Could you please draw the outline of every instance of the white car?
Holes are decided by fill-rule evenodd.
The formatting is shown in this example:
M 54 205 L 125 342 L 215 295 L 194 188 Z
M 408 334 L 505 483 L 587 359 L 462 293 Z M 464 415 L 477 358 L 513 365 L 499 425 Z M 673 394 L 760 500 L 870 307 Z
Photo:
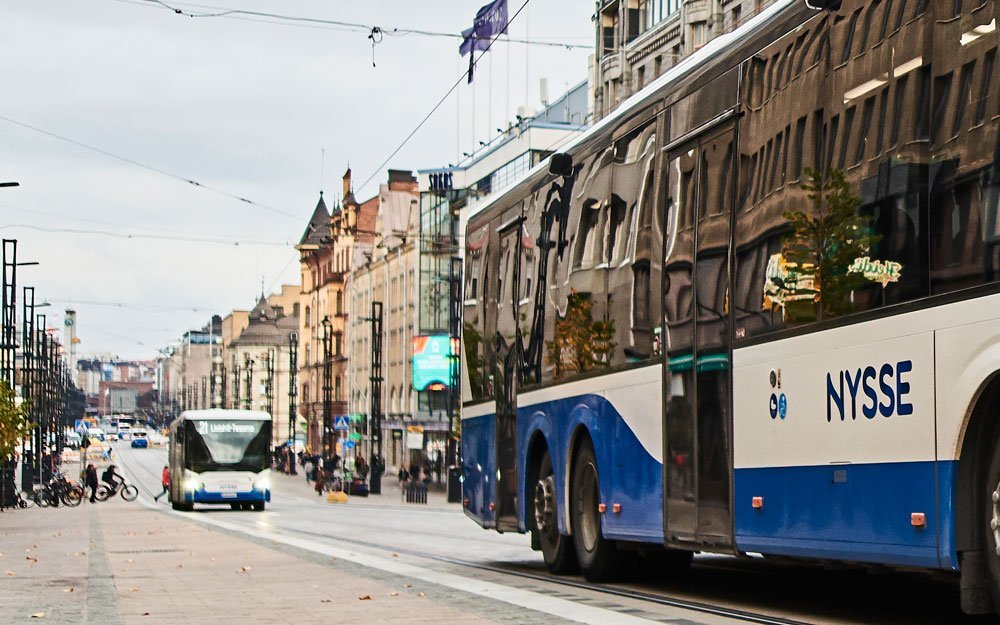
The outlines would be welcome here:
M 100 441 L 105 441 L 105 432 L 101 428 L 93 427 L 88 429 L 88 436 L 93 437 L 91 438 L 96 438 Z

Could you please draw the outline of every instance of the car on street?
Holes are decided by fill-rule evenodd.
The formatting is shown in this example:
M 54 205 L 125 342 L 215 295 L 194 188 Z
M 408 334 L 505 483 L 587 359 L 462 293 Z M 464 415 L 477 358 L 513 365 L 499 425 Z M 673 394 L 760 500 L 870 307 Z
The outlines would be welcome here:
M 105 432 L 100 428 L 94 427 L 88 428 L 88 435 L 93 439 L 95 438 L 102 442 L 105 441 Z
M 132 433 L 131 448 L 148 448 L 149 444 L 148 438 L 145 431 L 139 430 Z

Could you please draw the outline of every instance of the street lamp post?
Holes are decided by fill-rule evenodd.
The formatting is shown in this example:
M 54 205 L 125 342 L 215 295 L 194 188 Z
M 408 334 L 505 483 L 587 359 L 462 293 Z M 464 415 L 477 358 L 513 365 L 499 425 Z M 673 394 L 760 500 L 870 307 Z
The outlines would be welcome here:
M 245 351 L 244 356 L 245 384 L 246 386 L 244 398 L 245 408 L 247 411 L 252 410 L 253 403 L 252 394 L 252 386 L 253 366 L 254 362 L 249 353 Z
M 324 316 L 321 323 L 323 328 L 323 384 L 322 388 L 323 398 L 322 416 L 323 424 L 322 444 L 324 452 L 324 459 L 331 458 L 335 455 L 335 440 L 331 421 L 332 405 L 332 342 L 331 323 L 328 316 Z
M 240 367 L 239 367 L 237 354 L 233 352 L 232 359 L 233 397 L 232 408 L 237 409 L 239 408 L 241 401 L 241 396 L 240 387 L 241 383 L 240 378 Z
M 370 373 L 371 395 L 371 414 L 370 433 L 372 453 L 370 463 L 370 477 L 369 492 L 373 494 L 381 494 L 381 474 L 383 467 L 382 428 L 382 340 L 383 304 L 379 301 L 373 301 L 371 305 L 371 315 L 368 319 L 371 324 L 371 368 Z
M 289 383 L 288 396 L 289 400 L 288 411 L 288 439 L 290 447 L 289 452 L 289 472 L 292 476 L 296 474 L 296 464 L 294 455 L 295 449 L 295 434 L 294 427 L 296 422 L 297 410 L 297 358 L 298 336 L 296 332 L 289 333 Z
M 265 382 L 264 380 L 265 402 L 265 411 L 270 415 L 272 427 L 272 440 L 278 440 L 278 435 L 275 426 L 274 404 L 273 400 L 274 368 L 275 352 L 273 348 L 269 348 L 265 356 L 264 368 Z

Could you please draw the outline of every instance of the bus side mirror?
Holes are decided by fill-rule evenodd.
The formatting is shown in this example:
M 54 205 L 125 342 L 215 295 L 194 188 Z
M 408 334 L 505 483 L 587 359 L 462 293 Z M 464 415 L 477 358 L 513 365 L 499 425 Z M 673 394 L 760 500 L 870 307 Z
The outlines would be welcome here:
M 550 156 L 549 169 L 550 174 L 558 176 L 567 177 L 572 175 L 573 165 L 572 156 L 566 153 L 555 153 Z

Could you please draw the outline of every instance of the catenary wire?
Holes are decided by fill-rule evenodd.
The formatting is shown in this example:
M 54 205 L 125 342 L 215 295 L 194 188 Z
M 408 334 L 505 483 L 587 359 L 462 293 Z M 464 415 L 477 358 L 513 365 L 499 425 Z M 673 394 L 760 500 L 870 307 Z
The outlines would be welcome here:
M 186 183 L 195 187 L 209 191 L 273 213 L 285 216 L 300 221 L 302 217 L 298 215 L 273 207 L 198 181 L 168 171 L 109 151 L 50 131 L 0 114 L 0 120 L 103 155 L 110 158 Z
M 447 32 L 413 28 L 383 27 L 373 24 L 366 24 L 329 19 L 290 15 L 277 13 L 209 6 L 179 2 L 169 3 L 159 0 L 117 0 L 132 4 L 155 5 L 179 15 L 194 18 L 201 18 L 247 16 L 296 23 L 305 23 L 337 27 L 356 32 L 370 33 L 376 31 L 388 36 L 416 35 L 441 38 L 465 39 L 460 33 Z M 592 49 L 592 45 L 577 44 L 529 39 L 507 38 L 506 42 L 521 44 L 572 49 Z M 186 6 L 209 9 L 214 12 L 196 12 L 182 10 L 181 6 Z
M 202 243 L 222 245 L 237 247 L 242 246 L 262 246 L 291 248 L 295 243 L 288 241 L 244 240 L 232 240 L 184 235 L 137 233 L 118 232 L 94 229 L 63 228 L 47 227 L 30 224 L 14 223 L 0 225 L 0 229 L 26 229 L 49 233 L 100 236 L 130 240 L 134 239 Z
M 382 170 L 402 149 L 409 141 L 424 125 L 459 86 L 497 41 L 501 35 L 499 34 L 492 38 L 487 46 L 482 52 L 479 57 L 475 59 L 475 49 L 469 52 L 473 56 L 469 69 L 465 70 L 462 74 L 415 127 L 378 167 L 374 168 L 373 172 L 358 188 L 363 188 L 377 176 Z M 508 19 L 505 29 L 509 27 L 519 15 L 527 6 L 530 0 L 524 0 L 513 16 Z

